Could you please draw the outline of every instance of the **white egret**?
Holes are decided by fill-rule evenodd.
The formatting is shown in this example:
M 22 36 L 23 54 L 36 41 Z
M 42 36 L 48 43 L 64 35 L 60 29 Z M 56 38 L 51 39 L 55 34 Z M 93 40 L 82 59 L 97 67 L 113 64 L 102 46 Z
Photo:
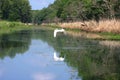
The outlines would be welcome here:
M 54 32 L 54 36 L 55 38 L 58 32 L 62 32 L 65 33 L 65 31 L 62 27 L 62 29 L 55 29 Z

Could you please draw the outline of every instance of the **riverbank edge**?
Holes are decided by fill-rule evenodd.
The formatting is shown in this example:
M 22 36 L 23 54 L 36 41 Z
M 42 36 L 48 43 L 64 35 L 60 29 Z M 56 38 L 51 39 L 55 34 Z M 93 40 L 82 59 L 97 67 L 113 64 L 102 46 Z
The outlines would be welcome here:
M 16 22 L 4 21 L 0 21 L 0 35 L 4 34 L 8 34 L 12 33 L 23 30 L 32 30 L 33 26 L 32 28 L 32 25 L 28 25 L 20 22 Z
M 79 28 L 77 28 L 79 29 L 75 28 L 70 29 L 72 28 L 66 28 L 64 27 L 65 30 L 74 32 L 78 33 L 78 32 L 91 34 L 95 34 L 100 36 L 102 37 L 92 37 L 90 38 L 89 36 L 89 39 L 100 40 L 114 40 L 119 41 L 120 39 L 120 34 L 119 33 L 105 32 L 94 32 L 86 30 L 83 30 Z M 59 28 L 57 29 L 61 28 L 62 28 L 62 27 L 56 24 L 52 24 L 51 23 L 47 24 L 43 24 L 40 26 L 48 27 L 52 29 L 54 29 L 52 30 Z
M 19 22 L 14 22 L 4 21 L 0 21 L 0 35 L 5 34 L 7 34 L 19 31 L 24 30 L 30 30 L 37 29 L 41 29 L 41 27 L 53 30 L 57 28 L 63 28 L 57 24 L 51 24 L 53 23 L 38 25 L 39 26 L 29 25 Z M 119 33 L 105 32 L 94 32 L 86 30 L 83 30 L 79 28 L 65 28 L 64 26 L 64 30 L 65 29 L 68 31 L 77 32 L 75 33 L 80 32 L 82 33 L 83 32 L 90 34 L 95 34 L 100 36 L 102 37 L 86 37 L 90 39 L 101 40 L 120 40 L 120 34 Z

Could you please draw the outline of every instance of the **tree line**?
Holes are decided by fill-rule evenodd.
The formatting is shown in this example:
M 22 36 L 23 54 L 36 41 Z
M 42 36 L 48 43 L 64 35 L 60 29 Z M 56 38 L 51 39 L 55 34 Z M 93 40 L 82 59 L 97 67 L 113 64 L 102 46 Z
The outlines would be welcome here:
M 20 21 L 24 23 L 32 22 L 31 21 L 31 7 L 28 0 L 0 0 L 0 19 L 5 20 L 16 21 Z
M 99 20 L 104 19 L 120 19 L 120 0 L 55 0 L 55 2 L 54 3 L 49 5 L 47 8 L 43 8 L 42 10 L 33 10 L 32 13 L 33 14 L 32 18 L 32 22 L 35 23 L 39 24 L 43 22 L 47 23 L 50 22 L 61 22 L 78 21 L 93 20 L 97 20 L 95 21 L 99 22 Z

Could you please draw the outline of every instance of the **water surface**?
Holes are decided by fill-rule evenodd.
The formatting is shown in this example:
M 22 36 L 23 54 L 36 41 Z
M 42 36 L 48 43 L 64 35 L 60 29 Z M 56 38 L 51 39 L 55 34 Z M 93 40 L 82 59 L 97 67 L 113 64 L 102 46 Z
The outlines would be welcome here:
M 76 36 L 68 34 L 64 35 L 65 34 L 58 34 L 56 38 L 53 37 L 53 30 L 48 30 L 40 29 L 42 30 L 23 31 L 11 34 L 5 34 L 1 36 L 0 37 L 0 80 L 119 80 L 120 78 L 120 68 L 119 70 L 120 64 L 120 42 L 118 41 L 109 41 L 93 40 L 87 39 L 83 36 Z M 64 58 L 64 61 L 58 61 L 54 60 L 54 53 L 56 53 L 58 57 L 60 57 Z

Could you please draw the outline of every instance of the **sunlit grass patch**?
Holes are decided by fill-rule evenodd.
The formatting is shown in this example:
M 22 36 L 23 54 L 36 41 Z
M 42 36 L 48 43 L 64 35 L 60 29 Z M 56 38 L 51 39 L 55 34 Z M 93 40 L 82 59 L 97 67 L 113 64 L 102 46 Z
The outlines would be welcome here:
M 111 33 L 103 32 L 104 33 L 100 33 L 100 35 L 105 37 L 106 39 L 115 40 L 120 40 L 120 34 L 115 33 Z
M 0 34 L 7 33 L 9 33 L 22 30 L 26 29 L 30 29 L 32 27 L 28 27 L 30 26 L 23 24 L 25 23 L 18 22 L 14 22 L 4 21 L 0 21 Z

